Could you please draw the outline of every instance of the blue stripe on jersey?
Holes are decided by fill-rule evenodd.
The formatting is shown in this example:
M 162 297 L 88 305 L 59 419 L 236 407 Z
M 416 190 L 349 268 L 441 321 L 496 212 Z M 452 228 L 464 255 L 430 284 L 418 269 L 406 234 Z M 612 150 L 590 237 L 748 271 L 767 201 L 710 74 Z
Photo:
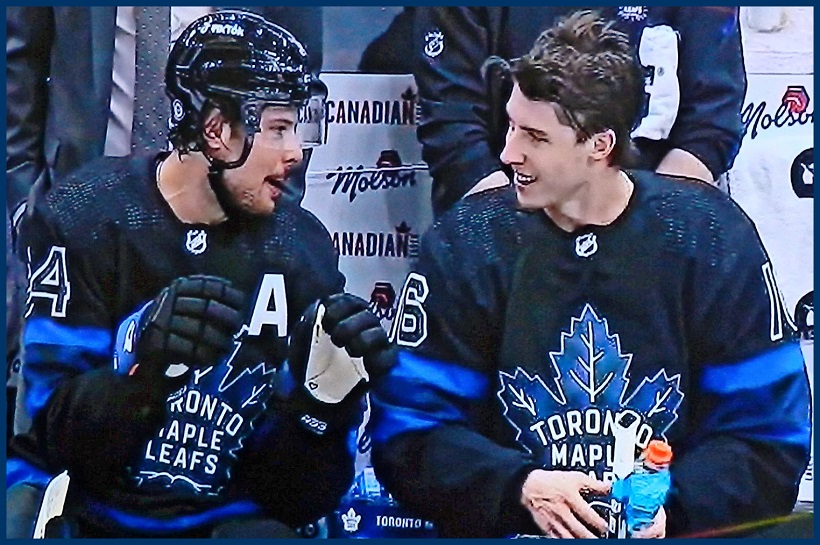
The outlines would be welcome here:
M 470 406 L 483 399 L 489 385 L 489 379 L 480 373 L 455 364 L 430 359 L 405 351 L 400 351 L 398 363 L 371 393 L 372 411 L 370 425 L 373 442 L 381 444 L 398 435 L 432 428 L 445 423 L 467 422 Z
M 714 432 L 729 433 L 764 442 L 805 446 L 808 450 L 811 434 L 810 410 L 811 406 L 810 395 L 804 360 L 798 342 L 792 342 L 733 365 L 709 366 L 704 369 L 701 385 L 705 393 L 703 402 L 709 410 L 698 434 L 708 434 Z
M 44 489 L 48 483 L 54 476 L 38 468 L 26 461 L 18 458 L 9 458 L 6 462 L 6 483 L 7 489 L 16 484 L 21 483 L 29 484 Z
M 153 533 L 162 534 L 176 532 L 183 532 L 215 523 L 227 519 L 239 516 L 255 515 L 262 512 L 261 507 L 252 501 L 244 500 L 229 503 L 209 510 L 165 520 L 157 519 L 125 512 L 104 504 L 92 501 L 87 501 L 91 510 L 117 523 L 121 528 L 142 533 Z
M 45 405 L 58 384 L 65 378 L 86 372 L 110 360 L 112 351 L 112 332 L 104 328 L 70 326 L 57 323 L 47 318 L 32 318 L 26 322 L 23 338 L 25 353 L 22 373 L 25 384 L 25 409 L 30 417 L 34 418 Z
M 48 318 L 39 318 L 32 318 L 27 321 L 23 338 L 25 345 L 33 344 L 60 345 L 81 347 L 95 353 L 104 353 L 109 354 L 111 348 L 112 334 L 110 330 L 104 328 L 87 326 L 71 326 L 58 323 Z
M 137 336 L 136 331 L 142 316 L 152 301 L 149 301 L 133 314 L 124 319 L 119 325 L 115 339 L 114 354 L 113 362 L 114 370 L 121 374 L 127 374 L 136 364 L 136 352 L 133 348 L 137 341 Z M 133 330 L 129 335 L 129 328 L 133 328 Z
M 701 383 L 702 388 L 706 391 L 724 395 L 743 390 L 765 387 L 791 374 L 803 374 L 805 364 L 798 342 L 791 342 L 753 357 L 747 360 L 729 365 L 709 365 L 704 367 Z

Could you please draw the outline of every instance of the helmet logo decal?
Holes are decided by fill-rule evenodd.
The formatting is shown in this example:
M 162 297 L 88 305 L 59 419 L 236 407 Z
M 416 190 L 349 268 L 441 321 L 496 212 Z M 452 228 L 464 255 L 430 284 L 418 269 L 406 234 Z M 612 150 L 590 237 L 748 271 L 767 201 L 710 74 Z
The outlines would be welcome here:
M 424 39 L 425 41 L 424 52 L 428 57 L 435 58 L 443 52 L 444 48 L 444 34 L 437 29 L 427 32 Z
M 178 122 L 182 120 L 185 114 L 183 104 L 179 99 L 175 99 L 172 103 L 172 114 L 173 120 Z
M 244 29 L 239 25 L 234 23 L 230 24 L 226 23 L 213 23 L 207 20 L 200 29 L 200 33 L 204 34 L 208 33 L 235 36 L 240 37 L 244 37 Z
M 186 248 L 192 255 L 201 255 L 207 248 L 207 234 L 205 230 L 195 229 L 187 231 L 186 238 Z
M 584 258 L 592 256 L 598 250 L 597 238 L 594 233 L 587 233 L 576 238 L 575 243 L 575 252 L 579 257 Z

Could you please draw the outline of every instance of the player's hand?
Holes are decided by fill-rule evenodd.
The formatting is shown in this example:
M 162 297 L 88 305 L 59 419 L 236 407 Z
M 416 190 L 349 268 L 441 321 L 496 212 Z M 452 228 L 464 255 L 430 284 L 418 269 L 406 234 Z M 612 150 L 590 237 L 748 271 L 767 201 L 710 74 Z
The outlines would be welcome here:
M 159 294 L 142 314 L 136 344 L 137 368 L 134 374 L 155 378 L 165 376 L 174 378 L 191 369 L 217 364 L 227 353 L 232 345 L 233 336 L 239 329 L 243 320 L 244 293 L 231 286 L 230 282 L 220 277 L 199 275 L 177 278 Z
M 607 495 L 610 491 L 610 485 L 580 472 L 572 471 L 533 470 L 529 475 L 522 486 L 521 502 L 531 514 L 535 523 L 547 536 L 557 538 L 595 538 L 605 535 L 607 523 L 587 502 L 584 495 Z
M 661 507 L 650 525 L 631 534 L 631 538 L 646 539 L 661 539 L 666 537 L 666 524 L 667 518 L 665 508 Z
M 389 371 L 396 361 L 396 350 L 389 340 L 377 317 L 369 310 L 367 301 L 349 294 L 337 294 L 313 303 L 303 314 L 291 334 L 288 360 L 291 373 L 298 385 L 292 399 L 296 416 L 305 428 L 318 435 L 323 435 L 332 430 L 346 430 L 360 412 L 360 400 L 364 391 L 371 382 Z
M 322 322 L 323 329 L 328 332 L 334 345 L 344 349 L 353 358 L 362 358 L 371 383 L 387 373 L 397 363 L 397 351 L 395 345 L 389 341 L 387 333 L 382 327 L 379 319 L 369 308 L 369 304 L 364 299 L 348 293 L 340 293 L 325 298 L 322 302 L 326 309 Z

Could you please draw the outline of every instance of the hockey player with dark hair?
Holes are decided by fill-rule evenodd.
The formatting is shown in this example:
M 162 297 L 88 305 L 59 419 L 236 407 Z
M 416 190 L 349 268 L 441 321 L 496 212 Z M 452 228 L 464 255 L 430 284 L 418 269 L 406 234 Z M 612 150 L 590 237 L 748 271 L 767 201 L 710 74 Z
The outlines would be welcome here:
M 637 152 L 628 166 L 670 175 L 693 177 L 722 184 L 721 176 L 732 166 L 745 130 L 740 116 L 746 90 L 746 82 L 738 6 L 610 6 L 596 8 L 602 15 L 613 19 L 617 28 L 628 34 L 643 68 L 645 101 L 632 135 Z M 576 8 L 543 4 L 520 6 L 420 6 L 415 13 L 414 38 L 414 76 L 418 85 L 420 110 L 418 134 L 433 182 L 431 198 L 436 218 L 464 195 L 510 183 L 512 172 L 499 158 L 508 124 L 504 106 L 511 89 L 506 79 L 482 78 L 481 67 L 489 56 L 518 57 L 527 52 L 535 39 L 546 28 Z
M 395 323 L 400 362 L 371 391 L 373 462 L 378 479 L 401 504 L 436 523 L 442 537 L 499 537 L 519 534 L 590 538 L 604 535 L 619 506 L 606 497 L 625 457 L 630 471 L 635 451 L 653 439 L 666 439 L 673 448 L 671 492 L 651 524 L 632 537 L 741 534 L 752 522 L 758 528 L 792 511 L 810 448 L 810 396 L 803 356 L 773 275 L 772 264 L 751 221 L 731 198 L 706 182 L 622 169 L 640 99 L 642 78 L 627 36 L 607 21 L 586 10 L 562 20 L 541 34 L 528 54 L 500 66 L 514 84 L 506 109 L 510 122 L 501 159 L 514 170 L 514 185 L 466 197 L 424 235 L 417 268 L 407 277 Z M 632 452 L 616 450 L 616 434 L 632 435 Z
M 66 469 L 71 480 L 59 528 L 79 537 L 296 537 L 292 530 L 331 511 L 353 480 L 352 436 L 361 420 L 362 391 L 395 363 L 394 349 L 366 301 L 343 292 L 345 281 L 327 230 L 311 213 L 280 197 L 287 174 L 302 158 L 301 147 L 322 143 L 325 86 L 307 70 L 307 52 L 288 31 L 254 14 L 226 9 L 199 19 L 185 30 L 170 52 L 165 81 L 172 104 L 171 151 L 143 156 L 98 159 L 41 198 L 22 223 L 20 248 L 29 271 L 24 347 L 25 408 L 34 421 L 31 432 L 13 437 L 7 463 L 7 537 L 31 537 L 44 485 L 50 477 Z

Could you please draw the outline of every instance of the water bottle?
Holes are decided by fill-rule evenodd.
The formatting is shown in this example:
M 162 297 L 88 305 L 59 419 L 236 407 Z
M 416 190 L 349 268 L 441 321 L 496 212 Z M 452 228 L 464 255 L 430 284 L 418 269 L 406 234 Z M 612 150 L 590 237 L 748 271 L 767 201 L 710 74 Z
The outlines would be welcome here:
M 650 525 L 658 511 L 664 504 L 671 485 L 671 479 L 669 468 L 672 458 L 672 449 L 666 442 L 658 440 L 651 440 L 636 463 L 634 470 L 626 479 L 617 481 L 613 485 L 613 496 L 623 498 L 624 512 L 628 536 Z

